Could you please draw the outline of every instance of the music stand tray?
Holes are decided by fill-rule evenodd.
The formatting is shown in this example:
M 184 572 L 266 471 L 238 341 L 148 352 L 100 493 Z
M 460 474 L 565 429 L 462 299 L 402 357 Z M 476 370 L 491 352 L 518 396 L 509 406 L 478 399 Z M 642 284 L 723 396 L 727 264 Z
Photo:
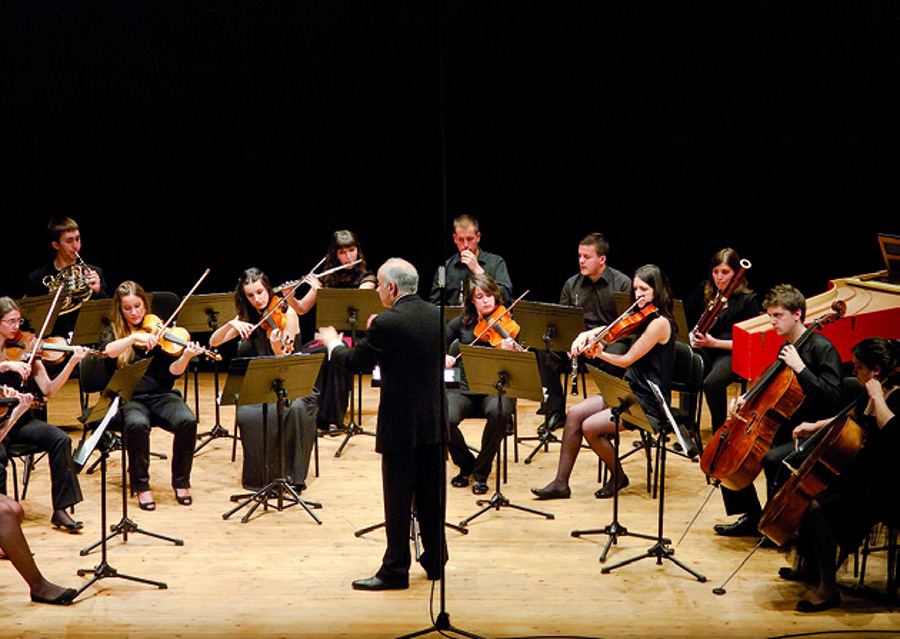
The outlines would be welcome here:
M 364 330 L 368 318 L 385 310 L 377 291 L 370 289 L 320 289 L 317 296 L 316 309 L 316 326 L 333 326 L 339 330 L 350 330 L 352 343 L 356 342 L 358 330 Z M 349 421 L 346 425 L 342 424 L 333 434 L 345 433 L 345 437 L 333 456 L 339 458 L 352 437 L 361 434 L 375 436 L 374 432 L 364 430 L 361 425 L 362 419 L 362 387 L 361 372 L 358 376 L 357 396 L 351 387 L 349 413 Z
M 234 508 L 223 514 L 224 520 L 243 508 L 250 505 L 250 509 L 241 520 L 245 524 L 261 504 L 266 511 L 270 506 L 270 499 L 276 500 L 275 510 L 281 511 L 291 506 L 300 505 L 319 524 L 323 523 L 310 509 L 322 507 L 321 503 L 302 500 L 285 475 L 285 463 L 283 437 L 284 408 L 291 398 L 304 397 L 311 395 L 325 353 L 317 354 L 232 359 L 232 369 L 223 392 L 222 403 L 241 405 L 263 404 L 263 443 L 267 442 L 267 404 L 272 401 L 276 402 L 279 456 L 279 476 L 271 481 L 261 489 L 248 496 Z M 268 473 L 268 450 L 264 447 L 264 467 Z
M 36 334 L 43 324 L 53 302 L 55 294 L 49 294 L 36 297 L 27 297 L 17 302 L 21 312 L 22 317 L 29 321 Z M 59 314 L 59 303 L 54 308 L 53 315 L 47 323 L 46 335 L 50 335 L 53 329 Z
M 92 345 L 100 342 L 100 337 L 104 328 L 109 325 L 110 321 L 109 317 L 111 308 L 111 302 L 108 298 L 84 301 L 79 309 L 71 341 L 73 345 Z
M 541 401 L 543 393 L 535 352 L 525 352 L 461 345 L 460 349 L 470 391 L 475 393 L 496 394 L 499 401 L 505 395 Z M 555 519 L 553 514 L 544 512 L 514 504 L 505 497 L 500 490 L 501 478 L 500 450 L 496 454 L 495 480 L 496 484 L 495 492 L 491 498 L 486 500 L 477 500 L 476 504 L 482 506 L 481 510 L 461 521 L 459 525 L 464 527 L 475 518 L 492 509 L 498 510 L 502 507 L 509 507 L 522 511 L 543 516 L 548 519 Z M 498 402 L 498 408 L 501 412 L 501 423 L 503 422 L 502 401 Z
M 584 314 L 580 308 L 556 304 L 533 302 L 523 300 L 516 305 L 515 313 L 516 321 L 521 327 L 519 340 L 536 348 L 541 342 L 546 350 L 568 351 L 574 339 L 585 330 Z

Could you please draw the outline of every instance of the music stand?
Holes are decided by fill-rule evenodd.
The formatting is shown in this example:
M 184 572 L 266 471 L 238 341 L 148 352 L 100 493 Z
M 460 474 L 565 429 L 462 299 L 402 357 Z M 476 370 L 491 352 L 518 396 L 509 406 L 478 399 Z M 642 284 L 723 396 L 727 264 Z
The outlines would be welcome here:
M 100 415 L 104 414 L 115 397 L 120 399 L 120 407 L 130 399 L 135 388 L 145 373 L 151 360 L 148 358 L 117 370 L 101 393 L 97 403 L 84 415 L 78 419 L 86 425 L 97 421 Z M 104 545 L 111 539 L 120 534 L 126 543 L 129 533 L 135 532 L 181 546 L 185 544 L 182 540 L 141 529 L 128 515 L 128 496 L 127 461 L 124 428 L 121 441 L 123 477 L 122 482 L 122 516 L 119 522 L 110 528 L 110 533 L 97 542 L 81 550 L 80 555 L 85 556 L 100 545 Z M 116 446 L 114 438 L 110 438 L 109 447 L 103 451 L 108 455 Z M 101 482 L 105 487 L 105 480 L 102 476 L 104 458 L 102 454 L 99 462 L 101 466 Z M 106 531 L 105 523 L 102 528 L 102 535 Z M 105 500 L 102 507 L 105 509 Z M 87 457 L 83 460 L 86 464 Z
M 350 329 L 352 343 L 356 343 L 357 330 L 364 329 L 368 318 L 383 311 L 384 307 L 377 292 L 372 289 L 330 289 L 324 288 L 319 290 L 317 297 L 316 326 L 333 326 L 338 330 Z M 375 436 L 375 432 L 365 431 L 362 427 L 362 385 L 360 372 L 358 390 L 358 408 L 354 398 L 354 391 L 351 387 L 349 423 L 338 428 L 335 433 L 345 432 L 345 438 L 335 453 L 335 458 L 340 457 L 349 441 L 353 436 L 361 434 Z
M 220 294 L 200 294 L 191 296 L 183 305 L 178 315 L 178 325 L 192 333 L 207 333 L 215 331 L 224 322 L 220 322 L 220 317 L 229 318 L 234 312 L 234 293 L 222 293 Z M 194 450 L 194 455 L 214 439 L 222 437 L 231 438 L 236 437 L 220 424 L 220 407 L 218 402 L 214 402 L 215 418 L 215 424 L 208 432 L 198 434 L 198 439 L 203 439 Z M 218 362 L 213 359 L 214 387 L 214 397 L 219 398 L 219 375 Z M 197 401 L 196 412 L 199 420 L 199 401 L 196 380 L 195 376 L 195 397 Z
M 663 559 L 667 559 L 695 577 L 699 582 L 703 583 L 707 581 L 706 577 L 693 570 L 672 556 L 675 552 L 668 545 L 672 542 L 663 536 L 665 490 L 666 452 L 666 443 L 668 436 L 665 427 L 660 427 L 657 436 L 658 465 L 657 472 L 659 480 L 658 531 L 655 543 L 645 553 L 601 569 L 601 573 L 606 574 L 619 567 L 647 558 L 656 558 L 657 565 L 661 565 Z M 687 446 L 684 436 L 680 432 L 679 427 L 672 416 L 667 403 L 659 387 L 652 382 L 648 381 L 651 388 L 672 429 L 683 446 Z
M 584 313 L 580 308 L 556 304 L 532 302 L 523 300 L 516 305 L 515 314 L 516 320 L 521 327 L 518 340 L 537 348 L 539 338 L 547 355 L 552 351 L 567 352 L 575 338 L 585 329 Z M 536 437 L 519 437 L 516 442 L 537 440 L 538 444 L 523 461 L 528 465 L 540 450 L 549 450 L 549 443 L 555 443 L 560 441 L 550 429 L 548 422 L 550 415 L 546 414 Z
M 535 353 L 529 351 L 523 352 L 462 345 L 460 348 L 470 392 L 497 395 L 501 423 L 505 423 L 502 398 L 507 395 L 540 401 L 543 392 Z M 501 470 L 499 446 L 496 455 L 496 491 L 488 500 L 477 500 L 475 504 L 482 506 L 481 510 L 461 521 L 459 525 L 463 527 L 488 510 L 509 507 L 522 511 L 543 516 L 548 519 L 554 519 L 554 515 L 512 503 L 501 492 Z
M 108 563 L 108 540 L 119 534 L 123 534 L 123 539 L 127 540 L 127 532 L 137 532 L 183 545 L 183 541 L 144 531 L 127 518 L 127 475 L 125 469 L 125 449 L 123 444 L 123 518 L 119 523 L 112 527 L 110 535 L 105 535 L 107 524 L 107 460 L 114 447 L 106 429 L 109 423 L 117 413 L 121 405 L 128 401 L 139 381 L 144 375 L 151 360 L 146 359 L 118 370 L 94 407 L 82 418 L 85 424 L 93 423 L 100 414 L 105 415 L 93 434 L 85 440 L 73 456 L 75 467 L 79 472 L 83 467 L 95 448 L 100 451 L 101 483 L 101 537 L 100 541 L 80 551 L 80 556 L 86 556 L 96 545 L 101 545 L 101 559 L 99 564 L 92 569 L 77 569 L 78 576 L 93 575 L 90 580 L 77 591 L 76 597 L 100 579 L 115 577 L 155 586 L 160 589 L 166 589 L 168 585 L 163 582 L 122 574 Z
M 274 508 L 280 512 L 289 507 L 299 504 L 320 526 L 322 522 L 310 509 L 321 508 L 321 503 L 302 500 L 290 482 L 290 478 L 285 476 L 284 432 L 284 411 L 291 398 L 310 396 L 325 354 L 319 354 L 248 358 L 240 358 L 232 361 L 233 370 L 238 371 L 242 364 L 241 360 L 248 361 L 245 373 L 236 372 L 237 381 L 232 384 L 230 374 L 222 399 L 222 403 L 233 403 L 237 406 L 259 404 L 263 405 L 263 451 L 264 477 L 268 480 L 268 403 L 274 398 L 276 405 L 278 436 L 277 440 L 279 459 L 279 476 L 271 480 L 262 488 L 246 497 L 235 507 L 222 515 L 225 520 L 244 507 L 252 505 L 242 519 L 245 524 L 261 504 L 268 511 L 271 499 L 277 500 Z
M 53 302 L 55 294 L 50 294 L 34 297 L 26 297 L 16 302 L 19 307 L 22 317 L 26 319 L 31 325 L 33 329 L 37 329 L 43 324 Z M 54 308 L 54 312 L 47 325 L 46 331 L 45 335 L 50 335 L 52 331 L 59 314 L 59 304 Z
M 619 425 L 623 416 L 627 417 L 629 423 L 655 434 L 655 429 L 641 407 L 627 382 L 592 366 L 587 367 L 612 414 L 614 429 L 613 442 L 616 460 L 619 459 L 620 442 Z M 629 531 L 618 522 L 618 508 L 619 492 L 617 489 L 613 496 L 613 521 L 602 529 L 573 530 L 571 536 L 576 537 L 594 534 L 605 534 L 610 537 L 599 559 L 600 563 L 604 563 L 612 545 L 617 543 L 619 537 L 630 536 L 656 541 L 657 536 Z M 612 468 L 612 481 L 618 486 L 619 462 Z M 671 543 L 667 538 L 665 543 Z M 608 572 L 605 568 L 602 572 Z
M 79 309 L 71 341 L 73 345 L 93 345 L 100 342 L 100 337 L 104 328 L 109 325 L 110 321 L 109 317 L 111 308 L 111 302 L 108 298 L 84 301 Z

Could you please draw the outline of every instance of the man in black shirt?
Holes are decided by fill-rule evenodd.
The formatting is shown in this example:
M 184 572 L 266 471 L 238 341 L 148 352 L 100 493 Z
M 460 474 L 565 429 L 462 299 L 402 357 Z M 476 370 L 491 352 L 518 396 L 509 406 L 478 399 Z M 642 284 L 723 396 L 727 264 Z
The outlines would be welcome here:
M 78 224 L 69 217 L 52 220 L 48 225 L 50 242 L 55 252 L 54 260 L 28 274 L 25 294 L 30 297 L 46 295 L 51 291 L 44 283 L 46 277 L 56 278 L 63 269 L 73 266 L 79 261 L 82 243 Z M 103 273 L 99 267 L 86 265 L 86 284 L 90 289 L 92 299 L 100 299 L 109 297 Z M 76 310 L 60 314 L 50 334 L 68 338 L 73 330 L 78 314 Z
M 461 215 L 454 220 L 453 240 L 458 250 L 457 254 L 446 260 L 444 267 L 446 271 L 446 283 L 444 295 L 445 306 L 461 306 L 465 284 L 472 274 L 486 273 L 492 277 L 499 286 L 503 294 L 503 304 L 509 304 L 512 298 L 512 285 L 505 260 L 498 255 L 482 250 L 479 246 L 481 237 L 477 220 L 470 215 Z M 435 275 L 430 295 L 430 301 L 434 304 L 439 304 L 441 292 L 438 271 Z
M 819 420 L 836 414 L 840 410 L 842 367 L 841 358 L 835 346 L 822 334 L 814 331 L 798 346 L 794 345 L 805 332 L 806 299 L 794 286 L 782 284 L 773 288 L 762 302 L 777 335 L 787 340 L 777 356 L 794 373 L 803 393 L 803 399 L 792 415 L 779 426 L 773 437 L 772 447 L 762 459 L 762 467 L 765 473 L 768 498 L 772 497 L 784 480 L 784 466 L 782 462 L 795 447 L 792 439 L 794 427 L 802 423 Z M 750 483 L 745 489 L 727 492 L 723 489 L 727 514 L 742 514 L 734 523 L 714 525 L 716 534 L 727 536 L 760 536 L 758 524 L 762 509 L 754 484 Z M 737 399 L 732 410 L 738 413 L 745 400 L 743 396 Z
M 591 233 L 579 242 L 578 251 L 579 273 L 571 277 L 565 282 L 560 295 L 560 304 L 581 308 L 584 314 L 586 329 L 607 325 L 614 321 L 618 316 L 614 297 L 615 293 L 631 294 L 633 281 L 627 275 L 608 265 L 607 260 L 609 244 L 601 233 Z M 538 351 L 538 359 L 541 377 L 548 396 L 541 410 L 548 415 L 548 424 L 551 430 L 565 421 L 565 397 L 560 379 L 563 372 L 570 370 L 570 361 L 567 353 Z M 606 364 L 597 359 L 596 366 L 605 368 Z

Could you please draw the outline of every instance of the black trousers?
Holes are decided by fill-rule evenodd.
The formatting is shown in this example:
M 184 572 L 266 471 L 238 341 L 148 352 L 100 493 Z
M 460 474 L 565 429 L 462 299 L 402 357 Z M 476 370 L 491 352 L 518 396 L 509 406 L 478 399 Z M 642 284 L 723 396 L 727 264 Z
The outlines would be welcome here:
M 156 394 L 136 396 L 124 406 L 122 413 L 124 439 L 128 459 L 131 488 L 133 492 L 142 492 L 150 489 L 149 465 L 150 459 L 150 434 L 152 426 L 156 425 L 174 434 L 171 462 L 172 476 L 172 487 L 177 488 L 189 488 L 193 457 L 197 433 L 197 419 L 176 390 Z
M 496 395 L 477 394 L 464 392 L 447 392 L 447 399 L 449 426 L 450 431 L 449 450 L 451 458 L 463 474 L 473 476 L 476 482 L 485 482 L 491 473 L 494 459 L 507 428 L 511 414 L 516 405 L 515 398 L 502 397 L 502 413 L 503 417 L 501 421 L 501 402 Z M 480 452 L 476 457 L 469 449 L 459 425 L 465 418 L 484 417 L 486 422 L 482 435 Z
M 72 441 L 68 434 L 57 427 L 35 418 L 31 413 L 25 413 L 12 428 L 0 446 L 0 492 L 7 494 L 7 466 L 9 459 L 8 446 L 14 443 L 35 445 L 39 450 L 47 453 L 50 468 L 52 501 L 54 510 L 64 509 L 79 503 L 83 498 L 78 478 L 73 466 L 72 453 Z
M 414 507 L 418 519 L 423 549 L 420 561 L 428 576 L 435 577 L 439 575 L 442 555 L 446 559 L 446 545 L 442 545 L 441 515 L 443 486 L 441 469 L 444 462 L 440 444 L 434 444 L 382 455 L 383 495 L 387 544 L 381 567 L 375 575 L 386 582 L 397 585 L 407 585 L 411 562 L 410 539 L 411 514 Z

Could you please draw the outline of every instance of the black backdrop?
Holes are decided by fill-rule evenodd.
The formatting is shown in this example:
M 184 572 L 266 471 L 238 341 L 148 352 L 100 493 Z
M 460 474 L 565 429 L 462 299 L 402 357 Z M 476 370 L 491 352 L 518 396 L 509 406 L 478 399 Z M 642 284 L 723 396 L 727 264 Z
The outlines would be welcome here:
M 207 267 L 212 271 L 200 292 L 230 291 L 240 270 L 256 264 L 278 281 L 299 277 L 323 256 L 331 232 L 342 227 L 356 231 L 373 266 L 396 254 L 416 263 L 428 288 L 434 269 L 452 247 L 443 215 L 474 214 L 482 223 L 483 247 L 507 258 L 517 293 L 529 288 L 533 300 L 556 301 L 562 282 L 576 271 L 576 242 L 589 231 L 602 230 L 612 243 L 610 263 L 627 273 L 643 263 L 656 262 L 669 274 L 677 297 L 686 297 L 703 277 L 711 253 L 730 245 L 752 261 L 751 284 L 759 291 L 786 280 L 810 295 L 825 291 L 829 279 L 880 269 L 876 232 L 898 232 L 899 5 L 895 2 L 725 3 L 431 0 L 165 3 L 124 0 L 108 3 L 33 1 L 4 3 L 0 13 L 3 184 L 0 205 L 6 229 L 0 294 L 20 295 L 25 274 L 51 257 L 43 229 L 51 217 L 70 214 L 82 226 L 84 259 L 104 267 L 111 285 L 134 278 L 150 290 L 186 292 Z

